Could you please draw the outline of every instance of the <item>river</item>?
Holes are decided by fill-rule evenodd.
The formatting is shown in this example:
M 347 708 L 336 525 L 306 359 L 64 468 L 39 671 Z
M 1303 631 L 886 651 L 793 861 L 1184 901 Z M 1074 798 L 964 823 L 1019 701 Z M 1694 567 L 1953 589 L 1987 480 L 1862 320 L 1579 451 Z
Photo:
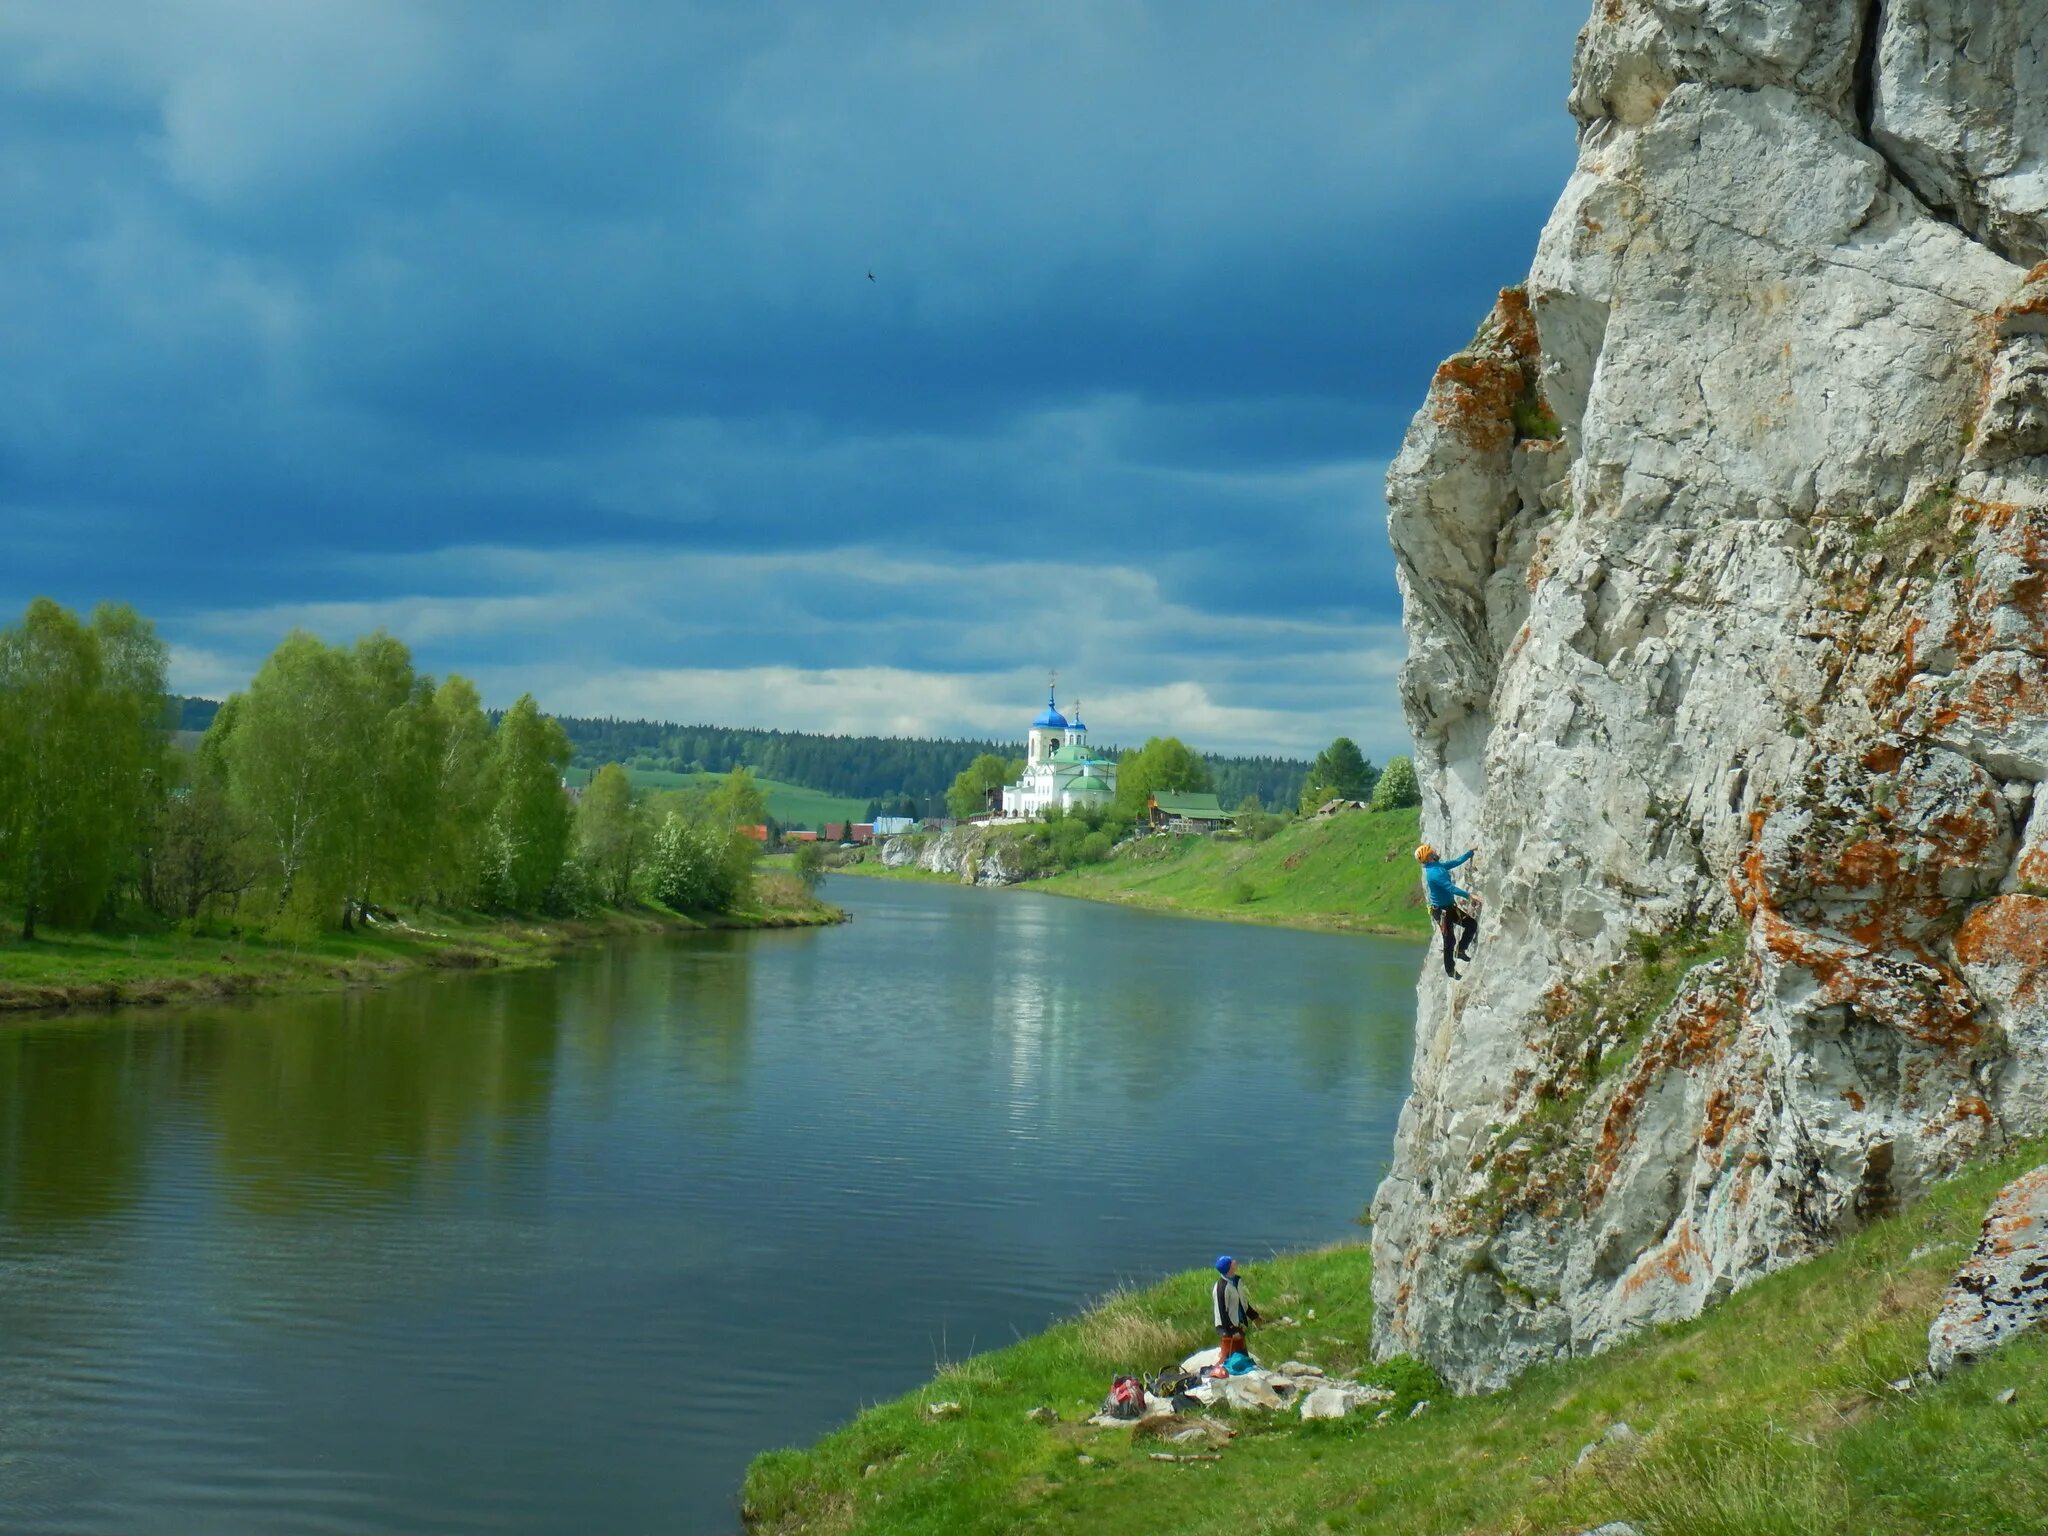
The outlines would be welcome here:
M 635 939 L 539 971 L 415 979 L 380 991 L 0 1024 L 0 1530 L 21 1535 L 729 1531 L 745 1462 L 763 1447 L 809 1442 L 869 1403 L 916 1387 L 940 1360 L 1011 1342 L 1124 1281 L 1349 1236 L 1387 1157 L 1410 1062 L 1415 944 L 1159 917 L 1039 894 L 840 878 L 827 891 L 856 917 L 839 929 Z

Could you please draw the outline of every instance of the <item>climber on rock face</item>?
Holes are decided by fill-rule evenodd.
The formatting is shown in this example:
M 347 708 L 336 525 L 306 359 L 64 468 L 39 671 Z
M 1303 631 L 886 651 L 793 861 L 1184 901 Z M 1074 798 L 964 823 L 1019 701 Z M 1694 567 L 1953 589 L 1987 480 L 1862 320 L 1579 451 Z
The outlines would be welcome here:
M 1444 967 L 1447 975 L 1454 980 L 1459 977 L 1455 961 L 1469 959 L 1478 919 L 1458 906 L 1459 897 L 1477 904 L 1478 898 L 1451 880 L 1450 871 L 1470 861 L 1477 850 L 1470 850 L 1456 859 L 1442 860 L 1433 846 L 1425 842 L 1416 849 L 1415 857 L 1423 866 L 1427 896 L 1433 922 L 1441 933 Z

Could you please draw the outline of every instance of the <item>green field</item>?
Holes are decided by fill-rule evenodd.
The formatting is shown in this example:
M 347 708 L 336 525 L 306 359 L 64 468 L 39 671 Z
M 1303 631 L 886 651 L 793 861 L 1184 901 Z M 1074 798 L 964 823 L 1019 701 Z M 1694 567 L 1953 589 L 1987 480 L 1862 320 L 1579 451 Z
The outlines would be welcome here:
M 819 831 L 829 822 L 858 822 L 865 818 L 869 803 L 758 776 L 754 782 L 767 799 L 769 815 L 785 827 L 801 827 Z M 664 790 L 683 789 L 700 785 L 717 785 L 725 775 L 706 773 L 682 773 L 628 767 L 627 774 L 635 788 Z M 571 767 L 564 776 L 571 785 L 580 787 L 588 782 L 590 770 Z
M 1654 1536 L 1900 1536 L 1930 1532 L 2039 1536 L 2048 1470 L 2048 1332 L 2039 1331 L 1941 1384 L 1893 1388 L 1925 1365 L 1927 1329 L 1945 1281 L 1974 1238 L 1991 1193 L 2048 1154 L 2039 1141 L 1951 1181 L 1918 1207 L 1875 1225 L 1827 1256 L 1756 1282 L 1693 1323 L 1658 1329 L 1605 1356 L 1535 1369 L 1505 1393 L 1454 1400 L 1410 1362 L 1368 1366 L 1370 1260 L 1361 1246 L 1286 1257 L 1252 1266 L 1247 1283 L 1263 1312 L 1303 1317 L 1301 1327 L 1254 1331 L 1255 1352 L 1382 1380 L 1399 1393 L 1391 1417 L 1308 1423 L 1291 1414 L 1233 1416 L 1239 1435 L 1212 1464 L 1155 1463 L 1160 1442 L 1082 1425 L 1117 1373 L 1151 1373 L 1214 1338 L 1206 1325 L 1206 1270 L 1104 1304 L 1039 1336 L 944 1369 L 925 1390 L 874 1408 L 809 1451 L 773 1451 L 754 1462 L 744 1496 L 754 1529 L 777 1533 L 888 1533 L 892 1536 L 1169 1531 L 1177 1533 L 1360 1532 L 1549 1536 L 1627 1519 Z M 1578 1452 L 1620 1421 L 1643 1438 L 1578 1465 Z M 1038 1404 L 1052 1405 L 1063 1422 L 1044 1426 L 1024 1418 Z M 959 1402 L 961 1417 L 932 1420 L 925 1403 Z M 1407 1412 L 1424 1395 L 1432 1406 L 1418 1419 Z
M 1419 838 L 1419 810 L 1360 812 L 1293 822 L 1264 843 L 1195 836 L 1147 838 L 1120 848 L 1110 862 L 1065 873 L 1034 884 L 1035 889 L 1192 915 L 1423 936 L 1430 926 L 1413 851 Z

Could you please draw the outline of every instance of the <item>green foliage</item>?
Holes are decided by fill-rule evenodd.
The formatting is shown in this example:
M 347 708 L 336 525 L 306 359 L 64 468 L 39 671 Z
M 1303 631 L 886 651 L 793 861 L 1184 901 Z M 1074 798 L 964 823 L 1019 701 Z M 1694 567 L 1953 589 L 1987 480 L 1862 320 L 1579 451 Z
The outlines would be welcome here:
M 126 606 L 102 605 L 87 625 L 48 598 L 32 601 L 18 624 L 0 633 L 0 885 L 23 910 L 22 936 L 33 939 L 39 919 L 81 924 L 97 917 L 123 883 L 134 876 L 163 785 L 165 649 L 150 625 Z
M 584 790 L 575 815 L 577 860 L 587 871 L 598 900 L 615 907 L 631 900 L 646 838 L 646 828 L 624 768 L 614 763 L 600 769 Z
M 499 793 L 492 824 L 497 841 L 497 899 L 515 910 L 537 910 L 552 885 L 568 848 L 570 828 L 568 802 L 561 790 L 560 776 L 570 757 L 570 746 L 558 723 L 542 715 L 531 695 L 523 695 L 501 719 L 496 734 L 496 779 Z
M 359 771 L 368 733 L 349 658 L 302 631 L 294 631 L 276 649 L 235 704 L 223 739 L 219 720 L 210 734 L 226 764 L 231 797 L 247 818 L 265 861 L 265 875 L 280 914 L 297 902 L 302 913 L 317 913 L 316 923 L 339 916 L 342 897 L 349 885 L 349 821 L 360 814 Z
M 187 922 L 252 903 L 272 932 L 303 940 L 394 904 L 427 900 L 458 909 L 475 905 L 570 914 L 634 899 L 650 821 L 619 768 L 601 773 L 575 818 L 561 784 L 573 751 L 563 729 L 525 696 L 493 726 L 472 683 L 419 676 L 403 643 L 380 632 L 337 647 L 301 631 L 287 635 L 243 691 L 217 706 L 190 699 L 166 709 L 164 649 L 146 622 L 126 608 L 103 607 L 86 623 L 42 599 L 0 636 L 0 895 L 21 911 L 28 932 L 44 919 L 74 926 L 108 918 L 135 900 L 165 921 Z M 692 911 L 725 913 L 751 890 L 752 846 L 728 846 L 724 828 L 765 817 L 762 791 L 743 768 L 693 799 L 692 818 L 719 829 L 715 877 L 701 882 Z M 185 757 L 168 753 L 168 727 L 204 732 Z
M 661 818 L 654 835 L 646 873 L 649 894 L 658 902 L 678 912 L 726 912 L 737 908 L 748 895 L 756 846 L 741 833 L 706 822 L 694 823 L 672 810 Z
M 1021 760 L 1013 762 L 997 755 L 985 753 L 977 756 L 954 780 L 946 794 L 947 811 L 955 818 L 965 819 L 984 813 L 989 807 L 989 794 L 1021 778 L 1023 765 Z
M 1118 764 L 1118 783 L 1115 802 L 1117 810 L 1135 820 L 1144 814 L 1150 796 L 1165 791 L 1211 791 L 1213 782 L 1208 763 L 1176 737 L 1150 738 L 1140 750 L 1124 757 Z
M 1532 391 L 1517 398 L 1511 410 L 1517 440 L 1559 440 L 1563 435 L 1562 425 L 1540 394 Z
M 793 870 L 806 892 L 814 895 L 823 884 L 826 866 L 826 849 L 818 842 L 802 842 L 796 845 L 792 858 Z
M 1251 842 L 1265 842 L 1280 832 L 1289 823 L 1286 816 L 1265 811 L 1256 795 L 1246 796 L 1234 814 L 1234 828 L 1242 836 Z
M 1249 879 L 1239 876 L 1230 880 L 1226 887 L 1225 898 L 1232 906 L 1248 905 L 1255 900 L 1257 893 L 1255 887 Z
M 1298 803 L 1303 814 L 1312 812 L 1332 799 L 1365 800 L 1371 796 L 1379 775 L 1350 738 L 1340 736 L 1313 761 Z
M 425 889 L 441 904 L 466 907 L 477 901 L 492 815 L 497 799 L 496 761 L 491 728 L 474 685 L 461 676 L 451 676 L 434 692 L 432 709 L 438 718 L 440 753 L 435 769 L 431 831 L 423 860 Z
M 1024 878 L 1031 879 L 1098 864 L 1110 858 L 1117 843 L 1129 836 L 1134 823 L 1118 809 L 1092 806 L 1066 812 L 1054 806 L 1041 820 L 1013 830 L 1003 829 L 999 834 L 1009 839 L 1012 860 Z
M 190 784 L 162 799 L 150 836 L 141 894 L 146 905 L 164 916 L 191 922 L 220 901 L 237 899 L 259 878 L 259 865 L 245 824 L 228 797 L 224 779 L 201 771 Z
M 719 828 L 729 830 L 737 827 L 766 825 L 768 818 L 767 801 L 751 770 L 742 765 L 732 768 L 711 797 L 707 812 L 710 821 Z
M 1375 784 L 1370 803 L 1373 811 L 1386 811 L 1420 806 L 1419 786 L 1411 760 L 1403 755 L 1390 758 Z

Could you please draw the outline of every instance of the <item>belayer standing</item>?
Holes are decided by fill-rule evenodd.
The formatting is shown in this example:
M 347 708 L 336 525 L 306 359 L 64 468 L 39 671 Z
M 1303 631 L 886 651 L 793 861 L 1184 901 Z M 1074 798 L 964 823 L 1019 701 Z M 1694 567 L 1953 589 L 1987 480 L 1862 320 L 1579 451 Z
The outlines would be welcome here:
M 1212 1292 L 1214 1321 L 1219 1338 L 1218 1364 L 1227 1363 L 1233 1354 L 1246 1353 L 1246 1334 L 1249 1323 L 1261 1321 L 1261 1316 L 1246 1298 L 1234 1258 L 1223 1254 L 1214 1263 L 1219 1275 Z
M 1454 961 L 1469 959 L 1478 919 L 1459 907 L 1458 900 L 1462 897 L 1476 902 L 1477 898 L 1452 880 L 1450 872 L 1472 859 L 1476 850 L 1469 850 L 1460 857 L 1447 861 L 1441 859 L 1432 845 L 1425 842 L 1416 849 L 1415 857 L 1423 866 L 1428 901 L 1433 921 L 1441 933 L 1445 973 L 1452 979 L 1460 977 Z

